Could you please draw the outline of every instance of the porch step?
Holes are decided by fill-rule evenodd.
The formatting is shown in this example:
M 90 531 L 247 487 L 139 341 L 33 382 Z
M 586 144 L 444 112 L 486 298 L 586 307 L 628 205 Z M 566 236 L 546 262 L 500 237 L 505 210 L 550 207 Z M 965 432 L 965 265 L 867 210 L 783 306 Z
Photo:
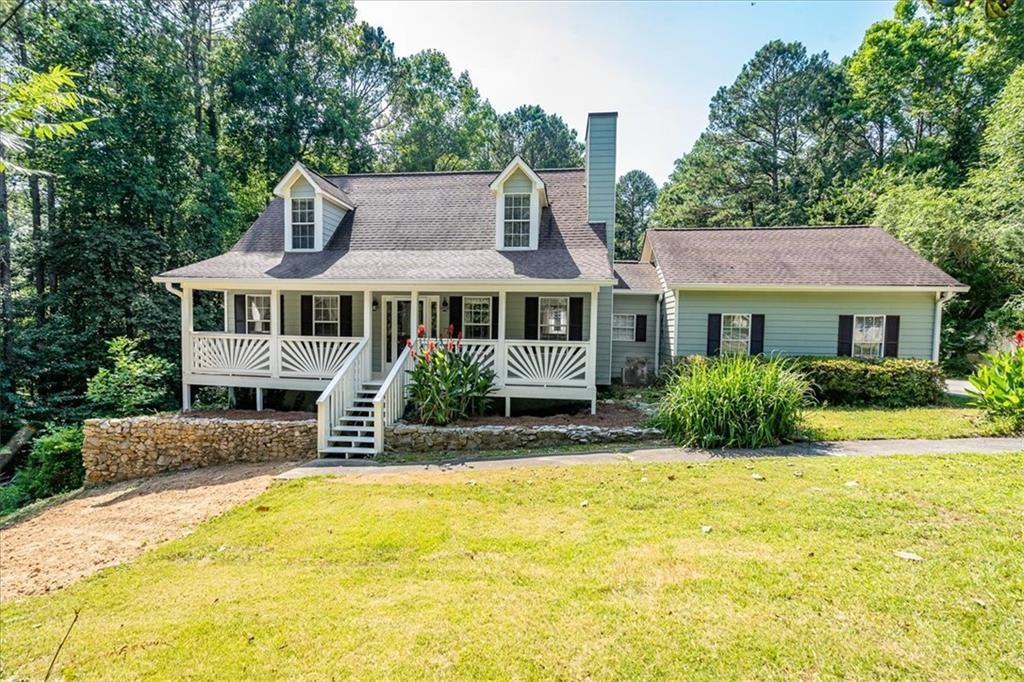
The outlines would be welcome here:
M 346 415 L 338 419 L 339 422 L 356 422 L 365 424 L 372 428 L 373 421 L 372 417 L 353 415 Z M 333 428 L 339 428 L 339 426 Z
M 320 454 L 333 455 L 343 455 L 347 458 L 353 455 L 364 457 L 372 456 L 373 452 L 372 448 L 353 447 L 333 446 L 329 446 L 320 450 Z
M 366 443 L 372 445 L 374 441 L 373 436 L 332 435 L 326 439 L 330 442 L 357 443 Z

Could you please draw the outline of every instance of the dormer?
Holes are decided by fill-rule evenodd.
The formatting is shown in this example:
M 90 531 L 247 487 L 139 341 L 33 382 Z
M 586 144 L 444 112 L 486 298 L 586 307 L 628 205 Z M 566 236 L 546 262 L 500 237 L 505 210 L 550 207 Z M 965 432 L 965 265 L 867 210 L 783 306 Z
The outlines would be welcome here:
M 346 212 L 354 209 L 351 199 L 339 188 L 306 167 L 300 162 L 296 162 L 274 189 L 273 193 L 284 200 L 284 243 L 286 252 L 320 252 L 330 240 Z
M 490 185 L 491 190 L 495 193 L 495 249 L 503 251 L 528 250 L 537 250 L 541 210 L 548 205 L 545 183 L 518 154 L 504 169 Z

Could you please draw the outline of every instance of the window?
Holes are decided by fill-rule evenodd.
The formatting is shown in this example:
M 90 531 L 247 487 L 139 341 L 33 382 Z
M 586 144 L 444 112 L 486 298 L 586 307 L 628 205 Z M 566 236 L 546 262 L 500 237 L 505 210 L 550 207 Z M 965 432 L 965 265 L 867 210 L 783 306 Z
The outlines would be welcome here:
M 869 359 L 876 359 L 883 357 L 883 349 L 885 322 L 885 315 L 854 315 L 852 353 L 854 357 Z
M 530 248 L 530 212 L 531 194 L 505 194 L 504 199 L 504 238 L 503 243 L 505 248 Z
M 635 341 L 636 327 L 636 316 L 632 314 L 615 314 L 613 318 L 613 335 L 612 337 L 614 341 Z
M 539 338 L 551 340 L 568 339 L 568 297 L 540 297 L 539 302 Z
M 340 336 L 339 295 L 313 295 L 313 336 Z
M 722 321 L 720 354 L 725 355 L 745 355 L 749 353 L 751 317 L 749 314 L 722 314 Z
M 315 241 L 314 198 L 291 199 L 291 216 L 292 222 L 291 249 L 315 249 Z
M 246 295 L 246 332 L 249 334 L 270 334 L 270 295 Z
M 463 304 L 462 326 L 464 337 L 468 339 L 489 339 L 491 335 L 491 299 L 487 297 L 464 297 Z

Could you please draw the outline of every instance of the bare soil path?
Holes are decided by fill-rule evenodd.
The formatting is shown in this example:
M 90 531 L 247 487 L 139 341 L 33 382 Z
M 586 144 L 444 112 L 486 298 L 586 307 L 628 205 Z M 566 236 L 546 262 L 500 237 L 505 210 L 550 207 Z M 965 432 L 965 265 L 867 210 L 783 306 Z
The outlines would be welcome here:
M 91 488 L 0 529 L 0 601 L 47 592 L 64 587 L 103 568 L 129 561 L 155 544 L 185 535 L 200 523 L 260 494 L 270 485 L 275 476 L 294 467 L 294 463 L 268 463 L 227 465 L 166 474 L 150 478 Z

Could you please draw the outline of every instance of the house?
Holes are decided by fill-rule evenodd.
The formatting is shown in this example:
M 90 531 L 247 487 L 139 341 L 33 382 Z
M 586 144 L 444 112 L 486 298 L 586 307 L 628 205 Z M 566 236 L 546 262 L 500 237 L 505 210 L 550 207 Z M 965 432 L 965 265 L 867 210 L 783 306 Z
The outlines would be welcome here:
M 495 392 L 509 410 L 513 398 L 544 398 L 589 401 L 595 408 L 597 387 L 621 379 L 624 371 L 656 370 L 665 357 L 732 352 L 937 358 L 942 303 L 963 286 L 876 227 L 649 230 L 639 262 L 613 263 L 617 114 L 598 113 L 588 116 L 584 169 L 534 169 L 517 156 L 501 171 L 360 174 L 323 176 L 297 162 L 279 182 L 266 209 L 229 252 L 154 277 L 181 299 L 183 408 L 189 410 L 192 386 L 255 387 L 259 408 L 264 388 L 317 391 L 320 451 L 344 456 L 381 452 L 385 427 L 402 416 L 411 357 L 407 342 L 421 326 L 427 338 L 462 334 L 465 351 L 496 371 Z M 217 311 L 210 322 L 210 296 L 215 296 Z

